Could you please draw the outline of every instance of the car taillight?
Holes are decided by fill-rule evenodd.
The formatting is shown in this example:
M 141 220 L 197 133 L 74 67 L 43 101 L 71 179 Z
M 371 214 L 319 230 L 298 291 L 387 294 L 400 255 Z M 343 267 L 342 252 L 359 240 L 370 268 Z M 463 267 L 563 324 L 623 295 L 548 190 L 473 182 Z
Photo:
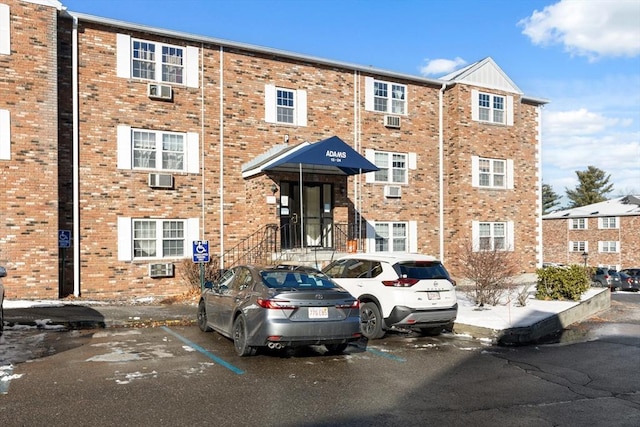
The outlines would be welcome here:
M 291 304 L 290 301 L 284 300 L 279 300 L 265 299 L 259 298 L 257 300 L 257 304 L 262 307 L 268 309 L 294 309 L 298 308 L 298 306 Z
M 359 302 L 358 300 L 354 300 L 351 304 L 346 304 L 336 305 L 336 308 L 343 309 L 350 309 L 350 308 L 354 309 L 358 309 L 359 307 Z
M 384 286 L 393 287 L 410 287 L 414 285 L 419 281 L 418 279 L 406 278 L 400 278 L 396 280 L 382 281 L 382 282 Z

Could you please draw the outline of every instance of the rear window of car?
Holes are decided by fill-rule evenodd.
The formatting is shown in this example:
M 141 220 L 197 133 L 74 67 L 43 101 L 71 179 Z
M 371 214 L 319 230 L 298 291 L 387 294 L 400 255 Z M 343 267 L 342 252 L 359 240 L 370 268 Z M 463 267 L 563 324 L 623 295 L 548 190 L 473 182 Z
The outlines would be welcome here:
M 272 288 L 290 288 L 313 289 L 321 289 L 335 288 L 338 286 L 330 278 L 323 274 L 319 273 L 292 271 L 263 271 L 261 274 L 262 280 L 267 287 Z
M 442 263 L 433 261 L 417 261 L 413 262 L 404 262 L 394 265 L 394 268 L 400 277 L 403 277 L 424 280 L 433 279 L 447 279 L 451 278 Z

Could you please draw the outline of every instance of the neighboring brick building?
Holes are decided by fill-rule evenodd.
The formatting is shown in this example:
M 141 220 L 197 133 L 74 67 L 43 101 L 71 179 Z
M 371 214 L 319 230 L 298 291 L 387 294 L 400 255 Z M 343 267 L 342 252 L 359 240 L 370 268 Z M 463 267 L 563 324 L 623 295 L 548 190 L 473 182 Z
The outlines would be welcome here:
M 0 195 L 3 211 L 0 258 L 10 272 L 5 281 L 8 297 L 48 298 L 73 294 L 94 298 L 182 294 L 181 261 L 192 257 L 193 240 L 208 240 L 214 259 L 274 223 L 279 230 L 274 249 L 314 248 L 314 254 L 343 250 L 345 238 L 364 251 L 390 250 L 423 252 L 441 257 L 455 276 L 461 272 L 461 255 L 471 242 L 513 251 L 525 274 L 542 265 L 540 130 L 541 108 L 546 101 L 526 96 L 489 57 L 441 79 L 426 78 L 155 28 L 65 11 L 60 2 L 0 0 L 0 46 L 9 37 L 11 50 L 0 55 L 0 81 L 0 165 L 3 186 Z M 302 146 L 336 136 L 379 168 L 377 172 L 345 176 L 304 164 L 300 172 L 269 167 L 283 155 L 303 152 Z M 58 249 L 57 230 L 72 231 L 70 249 Z M 161 276 L 163 264 L 175 267 L 171 277 L 151 277 L 150 268 Z M 346 160 L 344 151 L 333 153 L 336 161 Z M 65 270 L 57 268 L 64 255 Z
M 640 195 L 630 195 L 606 201 L 576 208 L 553 212 L 543 216 L 544 256 L 544 263 L 575 264 L 582 264 L 586 262 L 589 266 L 608 267 L 618 270 L 626 268 L 640 268 Z

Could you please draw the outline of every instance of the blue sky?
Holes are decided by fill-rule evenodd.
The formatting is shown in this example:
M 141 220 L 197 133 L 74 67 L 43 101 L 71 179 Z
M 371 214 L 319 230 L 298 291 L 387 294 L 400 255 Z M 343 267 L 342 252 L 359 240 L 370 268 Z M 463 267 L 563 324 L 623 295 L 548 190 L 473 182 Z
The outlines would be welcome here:
M 62 4 L 70 11 L 261 46 L 404 73 L 436 78 L 490 55 L 526 95 L 549 100 L 543 111 L 542 178 L 560 196 L 577 185 L 576 173 L 592 165 L 610 174 L 615 189 L 608 197 L 640 193 L 640 0 L 448 0 L 105 0 L 63 0 Z

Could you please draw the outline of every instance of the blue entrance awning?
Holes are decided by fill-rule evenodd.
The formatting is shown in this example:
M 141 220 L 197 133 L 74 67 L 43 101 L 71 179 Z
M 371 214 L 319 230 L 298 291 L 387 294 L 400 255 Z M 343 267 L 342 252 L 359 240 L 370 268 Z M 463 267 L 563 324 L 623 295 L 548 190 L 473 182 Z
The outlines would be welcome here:
M 304 143 L 292 148 L 283 155 L 277 155 L 264 161 L 261 165 L 245 171 L 245 176 L 265 171 L 290 172 L 297 172 L 301 170 L 305 173 L 313 173 L 343 175 L 355 175 L 379 170 L 376 166 L 352 148 L 338 137 L 334 136 L 314 143 Z

